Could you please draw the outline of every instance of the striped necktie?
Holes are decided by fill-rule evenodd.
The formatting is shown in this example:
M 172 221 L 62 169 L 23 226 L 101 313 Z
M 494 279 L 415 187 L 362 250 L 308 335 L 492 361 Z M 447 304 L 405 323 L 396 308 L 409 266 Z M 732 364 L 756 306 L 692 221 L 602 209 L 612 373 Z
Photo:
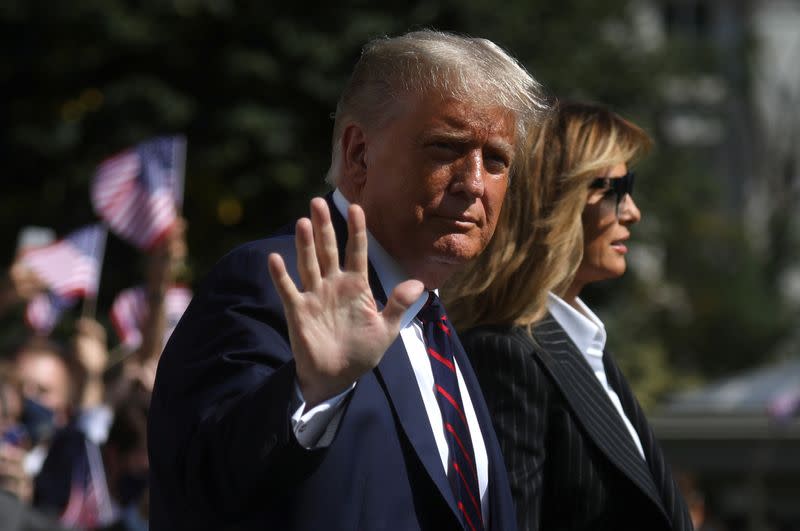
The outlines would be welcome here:
M 441 411 L 449 453 L 447 475 L 466 529 L 473 531 L 483 530 L 480 496 L 473 446 L 458 384 L 454 359 L 454 344 L 448 322 L 439 298 L 431 291 L 428 300 L 417 316 L 422 324 L 423 334 L 433 373 L 436 397 Z

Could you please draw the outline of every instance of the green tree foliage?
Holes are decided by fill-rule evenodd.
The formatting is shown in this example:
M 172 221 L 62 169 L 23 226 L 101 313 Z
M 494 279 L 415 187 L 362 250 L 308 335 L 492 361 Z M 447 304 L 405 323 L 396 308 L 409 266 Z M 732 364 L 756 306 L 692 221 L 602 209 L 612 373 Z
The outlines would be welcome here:
M 714 51 L 694 49 L 689 59 L 668 46 L 647 46 L 626 0 L 564 0 L 560 1 L 508 0 L 500 4 L 483 0 L 371 3 L 353 0 L 324 4 L 246 0 L 85 0 L 78 2 L 7 0 L 0 5 L 0 37 L 4 52 L 0 72 L 5 94 L 0 132 L 3 167 L 0 237 L 6 264 L 12 260 L 17 230 L 27 224 L 53 226 L 60 234 L 94 219 L 87 188 L 95 166 L 107 156 L 154 135 L 181 132 L 188 137 L 185 203 L 192 271 L 200 278 L 220 256 L 240 242 L 261 237 L 306 211 L 308 198 L 327 190 L 323 180 L 330 154 L 331 115 L 341 88 L 366 39 L 427 26 L 490 38 L 515 54 L 554 95 L 600 100 L 641 123 L 658 138 L 658 118 L 665 108 L 661 89 L 670 76 L 714 66 Z M 592 294 L 607 310 L 613 344 L 647 396 L 654 398 L 675 385 L 675 374 L 692 379 L 718 371 L 720 359 L 733 365 L 749 363 L 764 355 L 780 333 L 768 312 L 775 302 L 737 224 L 712 202 L 718 196 L 697 156 L 657 150 L 636 192 L 654 220 L 639 233 L 663 252 L 664 283 L 674 287 L 680 303 L 652 299 L 662 287 L 630 276 Z M 108 246 L 99 304 L 101 316 L 117 292 L 141 279 L 136 251 L 112 236 Z

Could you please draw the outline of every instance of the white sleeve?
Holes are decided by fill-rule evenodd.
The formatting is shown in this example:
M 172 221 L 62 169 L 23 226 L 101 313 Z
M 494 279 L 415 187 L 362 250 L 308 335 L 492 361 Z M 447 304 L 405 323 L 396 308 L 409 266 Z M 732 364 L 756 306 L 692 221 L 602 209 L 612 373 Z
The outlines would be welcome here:
M 299 444 L 306 449 L 316 449 L 326 447 L 330 445 L 335 435 L 343 413 L 346 399 L 355 387 L 355 382 L 350 388 L 306 411 L 306 404 L 298 383 L 295 380 L 295 396 L 290 407 L 294 412 L 291 417 L 293 432 Z

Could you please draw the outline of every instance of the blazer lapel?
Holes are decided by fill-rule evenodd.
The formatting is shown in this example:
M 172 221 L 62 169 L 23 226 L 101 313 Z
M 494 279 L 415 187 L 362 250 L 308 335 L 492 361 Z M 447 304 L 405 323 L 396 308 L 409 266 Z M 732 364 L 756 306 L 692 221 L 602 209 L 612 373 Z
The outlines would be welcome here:
M 419 390 L 414 372 L 408 357 L 402 338 L 398 337 L 387 350 L 378 366 L 373 371 L 387 395 L 396 417 L 428 474 L 455 515 L 459 513 L 453 493 L 447 478 Z M 339 212 L 332 200 L 332 193 L 326 196 L 331 212 L 332 223 L 336 233 L 341 263 L 343 264 L 347 239 L 347 222 Z M 370 262 L 369 267 L 369 280 L 377 306 L 380 310 L 386 304 L 387 298 L 376 272 Z M 463 366 L 460 358 L 459 365 Z M 472 398 L 474 393 L 470 390 Z
M 506 516 L 516 514 L 511 501 L 511 493 L 505 465 L 489 411 L 477 378 L 455 330 L 454 332 L 455 342 L 455 350 L 454 355 L 473 405 L 474 411 L 480 427 L 486 449 L 488 461 L 488 474 L 489 518 L 487 529 L 502 530 L 516 528 L 515 522 L 506 520 Z
M 548 370 L 573 411 L 577 420 L 584 428 L 592 440 L 614 465 L 646 494 L 656 505 L 669 521 L 669 517 L 664 507 L 659 493 L 647 464 L 642 458 L 618 412 L 580 352 L 563 329 L 551 315 L 547 315 L 534 329 L 534 335 L 540 346 L 534 350 Z
M 402 338 L 398 337 L 386 352 L 374 372 L 385 391 L 399 423 L 428 474 L 455 515 L 459 514 L 453 493 L 447 478 L 419 390 Z
M 654 482 L 659 490 L 663 502 L 672 522 L 672 529 L 677 531 L 691 529 L 691 520 L 686 506 L 671 475 L 670 469 L 641 408 L 632 391 L 612 357 L 606 352 L 603 359 L 608 381 L 620 398 L 624 411 L 633 424 L 640 438 Z

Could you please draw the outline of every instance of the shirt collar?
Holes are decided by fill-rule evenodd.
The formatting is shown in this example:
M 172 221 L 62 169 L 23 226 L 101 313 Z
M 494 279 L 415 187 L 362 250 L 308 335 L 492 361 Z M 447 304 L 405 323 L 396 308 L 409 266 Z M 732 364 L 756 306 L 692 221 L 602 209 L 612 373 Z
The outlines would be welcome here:
M 548 293 L 548 309 L 552 316 L 562 327 L 582 354 L 602 355 L 607 338 L 605 328 L 599 317 L 586 306 L 580 298 L 576 298 L 576 304 L 580 309 L 580 311 L 567 303 L 563 299 L 552 293 Z
M 409 278 L 396 261 L 389 255 L 367 229 L 369 260 L 377 275 L 383 289 L 388 297 L 396 286 Z M 406 310 L 401 321 L 401 328 L 404 328 L 410 324 L 427 301 L 428 292 L 424 291 L 418 299 Z M 337 187 L 332 196 L 334 204 L 343 217 L 347 220 L 347 214 L 350 203 Z

